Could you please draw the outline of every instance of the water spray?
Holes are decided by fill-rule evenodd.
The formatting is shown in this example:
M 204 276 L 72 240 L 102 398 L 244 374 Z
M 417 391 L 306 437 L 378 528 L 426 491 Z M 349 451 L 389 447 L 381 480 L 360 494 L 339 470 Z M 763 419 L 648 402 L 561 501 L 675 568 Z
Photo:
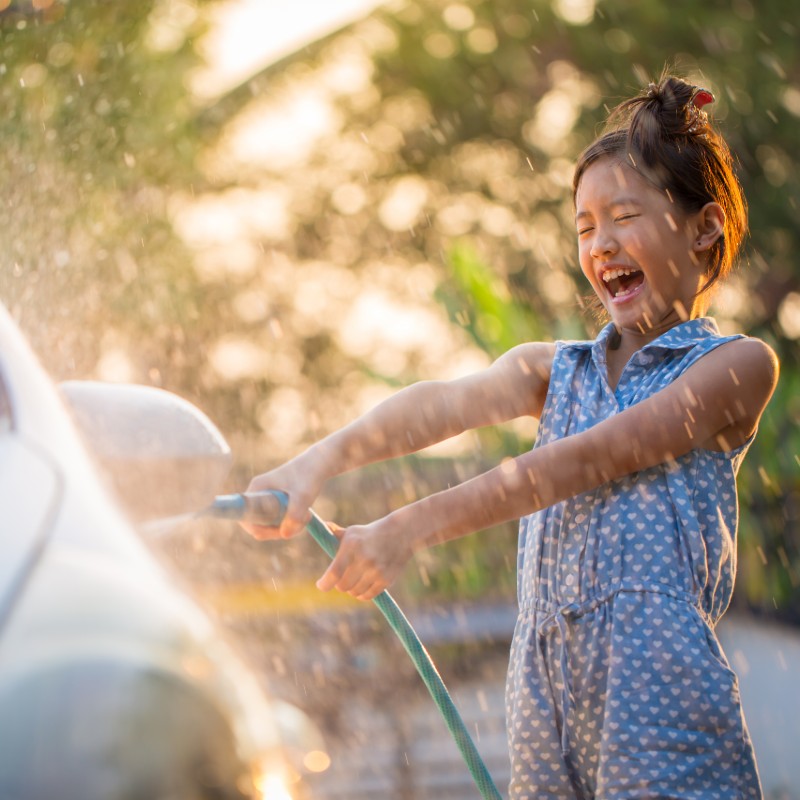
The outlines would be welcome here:
M 435 702 L 484 800 L 503 800 L 501 796 L 430 656 L 406 617 L 388 592 L 384 591 L 373 600 L 403 645 Z M 278 527 L 286 512 L 289 497 L 283 491 L 268 491 L 217 496 L 212 505 L 197 515 L 249 522 L 266 527 Z M 311 518 L 306 527 L 313 538 L 331 559 L 338 549 L 338 539 L 312 510 Z

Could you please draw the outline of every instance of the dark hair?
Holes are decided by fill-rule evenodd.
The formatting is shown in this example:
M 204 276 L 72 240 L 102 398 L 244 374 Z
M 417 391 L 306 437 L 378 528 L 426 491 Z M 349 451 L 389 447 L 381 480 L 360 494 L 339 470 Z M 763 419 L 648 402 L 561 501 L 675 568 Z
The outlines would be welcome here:
M 601 158 L 612 157 L 624 162 L 662 190 L 687 213 L 697 212 L 709 202 L 717 202 L 726 214 L 723 234 L 710 249 L 707 279 L 699 293 L 705 292 L 730 272 L 747 231 L 747 205 L 741 186 L 734 172 L 731 153 L 725 141 L 712 127 L 702 106 L 714 99 L 710 93 L 674 76 L 665 75 L 656 83 L 651 83 L 646 91 L 620 104 L 610 113 L 605 133 L 583 151 L 578 160 L 573 178 L 573 199 L 583 175 L 589 166 Z

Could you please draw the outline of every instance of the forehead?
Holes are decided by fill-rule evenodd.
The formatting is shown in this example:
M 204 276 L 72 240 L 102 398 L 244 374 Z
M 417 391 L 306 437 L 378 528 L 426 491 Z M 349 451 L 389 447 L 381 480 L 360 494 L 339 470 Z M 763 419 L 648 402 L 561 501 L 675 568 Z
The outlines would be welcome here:
M 633 202 L 642 203 L 670 203 L 667 194 L 650 183 L 638 172 L 623 161 L 606 157 L 598 160 L 587 167 L 580 180 L 575 197 L 577 213 L 580 213 L 596 205 L 603 206 Z

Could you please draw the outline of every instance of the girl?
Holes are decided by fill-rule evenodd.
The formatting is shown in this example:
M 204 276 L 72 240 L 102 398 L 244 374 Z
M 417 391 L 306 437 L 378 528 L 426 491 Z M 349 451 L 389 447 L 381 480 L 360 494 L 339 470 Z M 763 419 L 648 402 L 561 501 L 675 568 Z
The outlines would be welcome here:
M 580 266 L 610 320 L 594 341 L 522 344 L 508 352 L 483 372 L 451 382 L 423 382 L 410 386 L 281 467 L 254 479 L 249 490 L 284 489 L 290 494 L 289 511 L 279 530 L 248 527 L 256 538 L 289 537 L 301 530 L 313 501 L 328 478 L 367 463 L 412 452 L 466 430 L 530 414 L 540 420 L 535 448 L 469 481 L 399 509 L 374 522 L 341 530 L 341 549 L 317 585 L 370 600 L 392 583 L 415 551 L 522 516 L 518 565 L 519 612 L 507 681 L 507 712 L 512 767 L 510 795 L 515 798 L 758 798 L 761 792 L 750 740 L 742 716 L 737 682 L 712 631 L 731 598 L 735 571 L 737 512 L 735 476 L 778 378 L 778 362 L 769 347 L 757 339 L 721 335 L 707 311 L 712 288 L 729 272 L 746 230 L 745 204 L 725 142 L 712 128 L 702 107 L 713 100 L 710 93 L 669 75 L 614 110 L 609 129 L 580 156 L 573 181 Z

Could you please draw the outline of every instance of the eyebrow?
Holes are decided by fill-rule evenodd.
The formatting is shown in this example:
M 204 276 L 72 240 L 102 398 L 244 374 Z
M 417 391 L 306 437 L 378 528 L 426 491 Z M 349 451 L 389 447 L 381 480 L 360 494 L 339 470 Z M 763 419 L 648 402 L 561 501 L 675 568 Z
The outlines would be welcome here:
M 632 196 L 625 196 L 615 199 L 607 205 L 610 207 L 626 205 L 631 205 L 640 206 L 641 204 L 639 200 Z M 576 221 L 584 217 L 591 216 L 590 211 L 581 211 L 576 214 Z

